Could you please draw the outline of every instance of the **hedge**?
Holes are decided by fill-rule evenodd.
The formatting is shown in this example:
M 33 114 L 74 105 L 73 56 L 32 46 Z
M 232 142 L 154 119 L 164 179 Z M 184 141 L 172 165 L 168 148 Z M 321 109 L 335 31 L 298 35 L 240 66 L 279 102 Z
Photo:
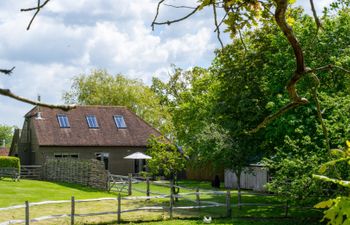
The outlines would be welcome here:
M 17 168 L 20 172 L 20 162 L 19 158 L 15 157 L 7 156 L 0 156 L 0 168 L 10 168 L 8 167 Z

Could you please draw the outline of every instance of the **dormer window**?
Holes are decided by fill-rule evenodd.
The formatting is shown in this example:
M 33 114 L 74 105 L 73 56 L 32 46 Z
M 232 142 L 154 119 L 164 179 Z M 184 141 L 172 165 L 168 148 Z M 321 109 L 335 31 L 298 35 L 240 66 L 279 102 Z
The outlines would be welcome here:
M 70 128 L 69 120 L 68 119 L 67 115 L 59 114 L 58 116 L 57 114 L 57 118 L 59 123 L 60 128 Z
M 124 118 L 122 115 L 115 115 L 114 118 L 115 123 L 118 129 L 119 128 L 127 128 Z
M 99 126 L 97 122 L 96 116 L 92 115 L 88 115 L 87 117 L 86 115 L 86 118 L 89 128 L 99 128 Z

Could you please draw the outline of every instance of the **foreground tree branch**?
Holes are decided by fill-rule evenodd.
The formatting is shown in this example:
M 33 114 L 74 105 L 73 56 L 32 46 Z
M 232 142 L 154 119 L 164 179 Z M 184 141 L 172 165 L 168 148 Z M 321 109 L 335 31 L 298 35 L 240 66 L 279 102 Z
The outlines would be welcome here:
M 299 80 L 306 74 L 307 70 L 305 66 L 304 55 L 301 46 L 294 33 L 292 29 L 288 24 L 286 20 L 286 13 L 288 6 L 288 0 L 275 0 L 276 4 L 275 17 L 277 24 L 281 30 L 284 34 L 291 46 L 293 50 L 296 62 L 296 69 L 293 74 L 287 85 L 287 89 L 290 99 L 291 97 L 291 102 L 286 105 L 279 110 L 275 113 L 267 117 L 255 128 L 249 131 L 248 133 L 251 134 L 258 132 L 261 129 L 266 127 L 270 123 L 282 115 L 290 110 L 295 108 L 298 106 L 306 104 L 309 102 L 306 98 L 303 98 L 299 96 L 297 91 L 296 86 Z
M 306 104 L 309 102 L 306 98 L 299 97 L 296 87 L 297 83 L 307 74 L 311 74 L 312 77 L 315 82 L 315 87 L 311 90 L 317 109 L 318 114 L 318 118 L 321 124 L 322 128 L 326 141 L 326 148 L 330 151 L 330 146 L 327 129 L 323 121 L 321 111 L 320 105 L 318 97 L 317 88 L 320 85 L 318 77 L 313 73 L 320 71 L 327 71 L 336 68 L 342 71 L 350 74 L 350 71 L 341 67 L 331 64 L 324 66 L 312 69 L 306 67 L 305 64 L 304 55 L 300 44 L 296 37 L 291 28 L 286 21 L 286 13 L 288 6 L 288 0 L 275 0 L 276 4 L 275 19 L 279 27 L 283 32 L 288 41 L 293 49 L 295 57 L 296 63 L 296 69 L 293 74 L 287 85 L 287 90 L 291 100 L 289 104 L 285 106 L 275 113 L 267 117 L 255 128 L 248 132 L 250 134 L 255 133 L 261 129 L 266 127 L 269 123 L 290 110 L 298 106 Z M 323 27 L 316 13 L 313 1 L 314 0 L 310 0 L 314 17 L 318 28 Z
M 289 103 L 276 112 L 275 113 L 268 116 L 255 128 L 245 133 L 249 134 L 253 134 L 257 132 L 261 129 L 264 128 L 273 121 L 278 118 L 282 115 L 291 110 L 299 106 L 305 104 L 302 102 L 291 102 Z
M 306 72 L 305 62 L 304 59 L 304 55 L 301 46 L 294 33 L 292 29 L 288 24 L 286 20 L 286 13 L 288 6 L 288 0 L 276 0 L 277 4 L 275 14 L 275 19 L 279 27 L 282 31 L 290 44 L 293 50 L 295 56 L 296 64 L 296 70 L 287 85 L 287 90 L 292 100 L 297 102 L 299 101 L 303 101 L 307 104 L 307 100 L 302 100 L 299 96 L 297 92 L 296 87 L 297 82 L 301 79 Z
M 10 68 L 12 69 L 0 69 L 0 72 L 6 74 L 6 75 L 10 75 L 13 71 L 15 68 L 15 67 Z
M 184 20 L 190 17 L 196 13 L 199 10 L 200 6 L 201 5 L 199 5 L 192 10 L 191 12 L 184 16 L 180 18 L 174 20 L 170 20 L 161 22 L 157 22 L 158 16 L 159 16 L 160 8 L 161 4 L 166 0 L 161 0 L 160 2 L 159 0 L 157 7 L 156 14 L 153 21 L 151 25 L 151 26 L 154 31 L 154 26 L 157 25 L 171 25 L 172 23 L 176 23 Z
M 6 96 L 22 102 L 27 103 L 34 105 L 46 107 L 51 108 L 58 108 L 64 110 L 68 110 L 72 109 L 76 107 L 75 105 L 62 105 L 48 104 L 37 101 L 35 101 L 19 96 L 14 94 L 8 89 L 0 89 L 0 95 Z
M 29 30 L 34 20 L 42 8 L 46 6 L 45 5 L 51 0 L 45 0 L 44 3 L 41 4 L 41 0 L 38 0 L 37 5 L 36 7 L 26 8 L 21 9 L 21 12 L 34 11 L 35 11 L 35 12 L 30 21 L 27 27 L 27 30 Z
M 217 19 L 217 13 L 216 6 L 215 2 L 211 5 L 213 6 L 214 22 L 216 28 L 214 32 L 218 33 L 217 34 L 217 38 L 220 43 L 222 49 L 223 47 L 224 49 L 224 45 L 221 39 L 220 34 L 220 29 Z
M 315 6 L 313 0 L 310 0 L 310 4 L 313 15 L 317 28 L 317 34 L 319 30 L 319 29 L 323 28 L 322 25 L 322 24 L 317 14 Z

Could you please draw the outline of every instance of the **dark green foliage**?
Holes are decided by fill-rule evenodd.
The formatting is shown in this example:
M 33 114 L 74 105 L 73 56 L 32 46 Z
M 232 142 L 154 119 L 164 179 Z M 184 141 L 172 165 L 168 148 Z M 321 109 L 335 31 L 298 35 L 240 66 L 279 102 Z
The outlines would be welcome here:
M 17 168 L 19 172 L 20 170 L 20 162 L 19 158 L 15 157 L 5 156 L 0 156 L 0 168 Z
M 335 148 L 342 145 L 350 135 L 350 97 L 350 76 L 343 70 L 333 67 L 330 71 L 326 70 L 316 71 L 320 81 L 320 87 L 311 76 L 307 75 L 297 84 L 298 93 L 309 100 L 308 104 L 289 111 L 275 120 L 264 129 L 253 135 L 246 135 L 246 131 L 253 129 L 265 118 L 290 102 L 285 86 L 295 70 L 294 53 L 283 34 L 275 24 L 262 22 L 258 28 L 243 33 L 244 46 L 240 38 L 233 39 L 233 44 L 218 52 L 209 70 L 197 68 L 190 71 L 175 70 L 168 83 L 154 82 L 156 91 L 166 105 L 170 105 L 178 142 L 189 147 L 193 150 L 192 158 L 201 163 L 210 162 L 214 165 L 232 169 L 239 173 L 241 168 L 252 162 L 258 162 L 265 156 L 264 162 L 269 168 L 274 180 L 269 186 L 270 191 L 282 194 L 292 201 L 297 202 L 307 201 L 312 196 L 332 195 L 341 190 L 312 179 L 312 175 L 320 165 L 330 159 L 327 144 L 317 111 L 317 102 L 311 90 L 317 88 L 318 96 L 321 106 L 321 114 L 328 131 L 330 148 Z M 330 64 L 350 69 L 350 44 L 350 18 L 349 9 L 344 8 L 331 16 L 323 15 L 323 29 L 316 34 L 317 28 L 313 17 L 304 14 L 300 8 L 289 10 L 291 25 L 304 50 L 306 65 L 315 68 Z

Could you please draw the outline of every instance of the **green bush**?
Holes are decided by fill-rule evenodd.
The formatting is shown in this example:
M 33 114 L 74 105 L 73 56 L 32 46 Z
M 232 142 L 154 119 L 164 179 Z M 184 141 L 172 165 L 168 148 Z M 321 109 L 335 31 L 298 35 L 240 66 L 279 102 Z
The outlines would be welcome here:
M 20 162 L 19 158 L 15 157 L 5 156 L 0 156 L 0 168 L 10 168 L 8 167 L 17 168 L 19 172 L 20 170 Z

